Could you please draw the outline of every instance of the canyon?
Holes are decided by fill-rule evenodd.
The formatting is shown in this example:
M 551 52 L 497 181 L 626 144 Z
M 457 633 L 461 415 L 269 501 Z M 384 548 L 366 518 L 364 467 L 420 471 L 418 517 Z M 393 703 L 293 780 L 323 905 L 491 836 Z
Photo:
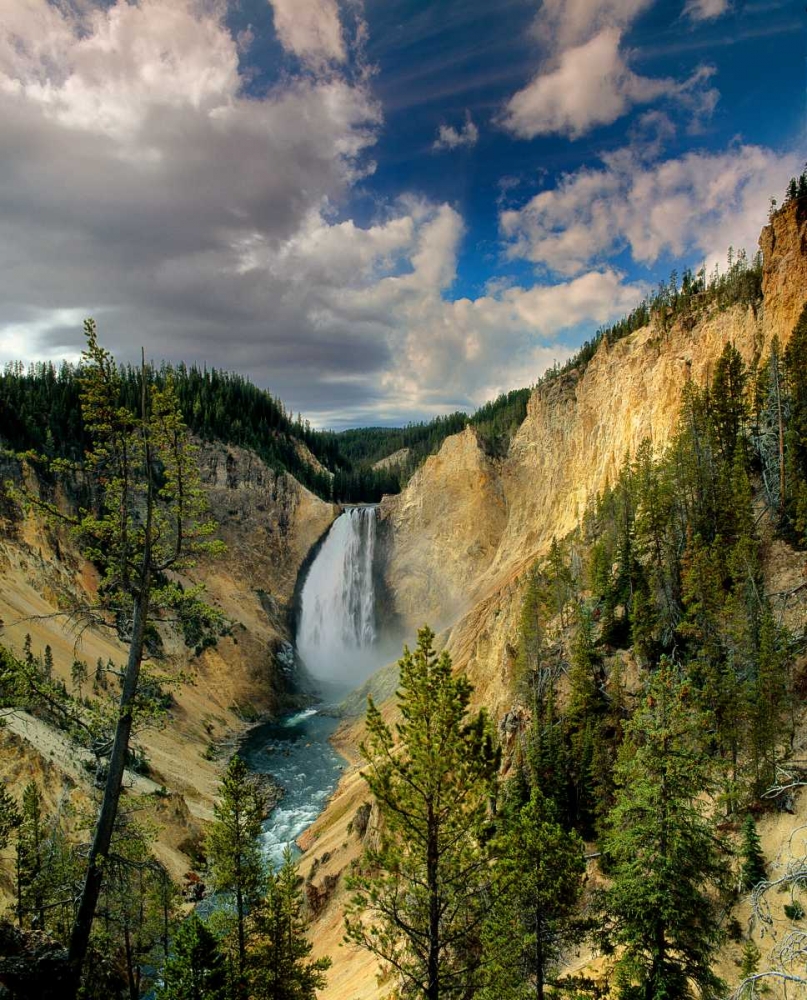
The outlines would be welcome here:
M 807 299 L 807 215 L 795 204 L 773 214 L 760 239 L 763 261 L 763 305 L 705 309 L 694 324 L 648 325 L 611 345 L 603 341 L 587 366 L 547 379 L 532 391 L 526 417 L 503 456 L 491 454 L 473 427 L 451 437 L 418 469 L 400 494 L 384 497 L 378 509 L 372 558 L 382 604 L 378 612 L 395 635 L 410 641 L 424 622 L 439 631 L 438 640 L 474 685 L 474 705 L 488 708 L 506 746 L 524 709 L 513 695 L 518 626 L 526 570 L 546 556 L 553 541 L 575 530 L 588 504 L 609 484 L 646 438 L 660 454 L 675 431 L 684 383 L 706 384 L 725 345 L 731 342 L 750 366 L 766 355 L 774 338 L 785 345 Z M 147 781 L 133 779 L 126 795 L 139 801 L 158 829 L 157 855 L 179 879 L 192 865 L 191 855 L 211 814 L 222 763 L 235 738 L 259 718 L 305 706 L 296 681 L 294 642 L 302 583 L 342 509 L 317 497 L 287 473 L 274 471 L 247 449 L 201 442 L 199 456 L 206 490 L 228 552 L 219 560 L 201 562 L 190 579 L 205 584 L 209 599 L 224 611 L 230 626 L 212 647 L 193 650 L 172 634 L 164 637 L 165 663 L 193 678 L 175 690 L 171 725 L 139 737 L 151 765 Z M 372 835 L 374 820 L 361 774 L 360 740 L 365 692 L 375 692 L 388 719 L 394 716 L 395 669 L 388 664 L 349 700 L 333 742 L 346 761 L 340 782 L 322 813 L 300 838 L 302 872 L 312 904 L 314 953 L 334 959 L 323 1000 L 382 996 L 373 958 L 341 946 L 343 877 Z M 60 611 L 72 593 L 92 593 L 98 582 L 92 567 L 76 554 L 68 537 L 29 515 L 21 523 L 0 523 L 0 615 L 3 642 L 19 654 L 28 633 L 35 651 L 52 646 L 55 674 L 68 682 L 73 659 L 122 661 L 125 649 L 116 638 L 91 629 L 78 636 L 65 629 Z M 17 712 L 0 733 L 0 776 L 16 786 L 36 776 L 52 808 L 66 797 L 86 805 L 92 798 L 92 776 L 76 764 L 57 737 Z M 804 558 L 770 536 L 766 541 L 766 581 L 772 593 L 792 590 L 807 580 Z M 773 854 L 786 831 L 780 819 L 771 816 L 760 825 L 767 850 Z M 780 610 L 795 627 L 806 625 L 805 605 L 795 602 Z M 0 479 L 30 474 L 6 461 Z

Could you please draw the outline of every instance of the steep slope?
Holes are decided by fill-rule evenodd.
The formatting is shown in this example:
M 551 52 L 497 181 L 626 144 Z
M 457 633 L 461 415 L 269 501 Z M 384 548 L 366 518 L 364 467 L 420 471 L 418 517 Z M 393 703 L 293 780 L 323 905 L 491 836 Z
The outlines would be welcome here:
M 807 222 L 792 205 L 775 216 L 760 238 L 764 256 L 762 309 L 736 306 L 725 311 L 709 310 L 694 324 L 679 323 L 664 331 L 648 325 L 610 347 L 604 342 L 583 372 L 573 371 L 534 390 L 526 417 L 502 461 L 489 456 L 471 429 L 446 440 L 438 454 L 428 459 L 400 496 L 386 498 L 381 508 L 388 589 L 410 633 L 425 622 L 445 629 L 442 637 L 457 667 L 474 682 L 476 703 L 486 705 L 501 723 L 513 704 L 512 685 L 524 570 L 548 551 L 553 536 L 562 537 L 576 526 L 588 501 L 613 480 L 623 462 L 648 437 L 659 451 L 670 440 L 680 409 L 681 391 L 688 378 L 703 386 L 727 342 L 732 342 L 749 364 L 765 353 L 775 335 L 784 346 L 807 298 Z M 327 861 L 315 867 L 318 885 L 342 872 L 359 848 L 347 825 L 367 793 L 352 772 L 345 778 L 335 799 L 311 830 L 303 871 L 310 872 L 314 858 L 327 847 Z M 337 948 L 340 904 L 338 891 L 323 912 L 314 935 L 318 954 L 331 954 L 335 962 L 325 1000 L 342 997 L 339 984 L 350 982 L 353 996 L 372 998 L 383 995 L 374 980 L 374 962 Z M 346 753 L 354 749 L 361 735 L 361 721 L 345 725 L 341 738 Z M 788 557 L 788 587 L 805 576 L 804 559 Z M 775 574 L 780 542 L 766 542 L 765 561 Z
M 337 508 L 320 500 L 288 474 L 271 470 L 256 455 L 244 449 L 205 443 L 199 452 L 203 478 L 227 551 L 222 558 L 199 565 L 193 577 L 205 584 L 210 600 L 222 609 L 233 626 L 212 648 L 189 648 L 179 634 L 163 632 L 164 656 L 156 665 L 162 673 L 185 672 L 192 681 L 177 688 L 169 726 L 144 732 L 139 738 L 150 762 L 152 784 L 132 787 L 130 794 L 141 795 L 164 784 L 171 794 L 170 808 L 146 797 L 157 812 L 154 819 L 161 832 L 159 849 L 178 876 L 188 869 L 188 860 L 177 852 L 177 845 L 199 833 L 190 816 L 210 818 L 220 770 L 210 748 L 258 712 L 276 709 L 289 688 L 289 652 L 292 639 L 290 610 L 296 579 L 305 557 L 336 516 Z M 26 634 L 30 634 L 34 653 L 41 655 L 46 645 L 52 648 L 55 675 L 71 685 L 71 665 L 76 658 L 86 661 L 91 678 L 97 660 L 124 663 L 126 650 L 114 635 L 90 628 L 79 635 L 68 630 L 60 612 L 75 595 L 92 595 L 98 581 L 94 568 L 75 552 L 69 537 L 30 516 L 21 521 L 0 521 L 0 641 L 20 655 Z M 39 726 L 13 724 L 15 755 L 26 760 L 23 771 L 33 776 L 47 770 L 54 786 L 63 781 L 81 801 L 92 794 L 90 772 L 60 765 L 59 739 L 49 740 Z M 17 464 L 7 460 L 0 469 L 0 481 L 20 474 Z M 18 780 L 16 770 L 6 773 Z
M 632 456 L 646 437 L 660 450 L 670 438 L 680 409 L 682 387 L 688 379 L 704 385 L 726 343 L 733 342 L 747 363 L 753 363 L 768 349 L 774 336 L 785 345 L 807 296 L 807 218 L 793 205 L 774 216 L 759 240 L 764 256 L 762 308 L 735 306 L 722 312 L 713 306 L 695 322 L 679 321 L 665 332 L 650 324 L 611 346 L 604 341 L 582 373 L 575 369 L 534 389 L 525 418 L 502 461 L 488 457 L 472 429 L 448 439 L 398 496 L 384 499 L 382 517 L 388 547 L 387 578 L 401 617 L 413 628 L 427 620 L 444 626 L 452 619 L 452 610 L 485 597 L 548 548 L 553 536 L 562 537 L 578 523 L 588 501 L 614 479 L 626 456 Z

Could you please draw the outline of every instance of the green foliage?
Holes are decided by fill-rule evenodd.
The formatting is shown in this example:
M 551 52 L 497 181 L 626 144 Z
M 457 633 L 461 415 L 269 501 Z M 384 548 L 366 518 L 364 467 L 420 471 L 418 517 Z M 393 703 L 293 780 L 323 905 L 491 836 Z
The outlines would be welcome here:
M 22 926 L 24 921 L 35 923 L 38 928 L 44 930 L 46 926 L 45 895 L 43 884 L 44 850 L 46 836 L 41 795 L 35 782 L 28 782 L 23 791 L 21 819 L 17 837 L 16 867 L 17 885 L 17 912 L 18 922 Z
M 748 814 L 743 823 L 740 853 L 742 858 L 741 881 L 743 888 L 749 891 L 767 878 L 765 860 L 755 822 L 752 815 Z
M 130 997 L 147 994 L 154 985 L 157 972 L 168 958 L 168 931 L 178 909 L 179 893 L 165 869 L 155 858 L 152 850 L 157 831 L 137 820 L 133 814 L 123 814 L 118 817 L 110 855 L 105 867 L 105 875 L 92 942 L 94 951 L 105 951 L 116 956 L 123 972 Z
M 648 1000 L 677 1000 L 692 996 L 695 989 L 703 997 L 719 996 L 722 985 L 711 969 L 711 961 L 719 936 L 719 902 L 712 890 L 723 890 L 726 880 L 725 850 L 717 839 L 700 796 L 709 784 L 708 761 L 702 743 L 702 721 L 693 703 L 691 684 L 680 680 L 673 665 L 663 660 L 656 674 L 650 679 L 644 703 L 626 726 L 626 736 L 616 770 L 616 803 L 609 820 L 609 831 L 604 844 L 612 885 L 603 892 L 604 935 L 609 947 L 620 949 L 616 962 L 616 979 L 622 998 L 644 997 Z
M 378 806 L 382 822 L 380 845 L 368 848 L 350 885 L 354 893 L 346 914 L 347 938 L 373 952 L 392 971 L 406 993 L 431 999 L 465 996 L 477 978 L 480 964 L 479 939 L 490 875 L 484 847 L 488 826 L 488 810 L 494 791 L 499 760 L 485 713 L 469 717 L 470 684 L 464 676 L 453 676 L 448 653 L 435 654 L 433 632 L 423 627 L 415 651 L 405 648 L 401 661 L 398 706 L 401 717 L 394 734 L 370 699 L 367 714 L 367 738 L 361 749 L 370 766 L 363 773 Z
M 525 1000 L 528 996 L 543 1000 L 548 976 L 569 944 L 581 937 L 577 913 L 585 870 L 583 842 L 574 834 L 569 834 L 556 822 L 553 805 L 534 787 L 528 802 L 511 816 L 506 816 L 493 846 L 495 860 L 492 893 L 493 903 L 482 935 L 485 954 L 483 1000 Z
M 269 873 L 267 893 L 249 916 L 250 944 L 248 960 L 249 993 L 251 1000 L 314 1000 L 317 991 L 326 985 L 325 973 L 332 963 L 329 958 L 310 960 L 312 945 L 305 935 L 306 923 L 302 916 L 303 898 L 300 878 L 287 845 L 280 870 Z
M 0 787 L 0 851 L 4 850 L 9 844 L 12 834 L 19 826 L 22 819 L 16 802 L 3 783 Z
M 162 982 L 157 991 L 157 1000 L 227 1000 L 227 978 L 224 958 L 219 949 L 217 940 L 193 911 L 180 925 L 172 941 L 172 950 L 162 972 Z
M 46 473 L 71 479 L 80 473 L 89 487 L 86 502 L 69 511 L 49 499 L 46 491 L 19 490 L 19 500 L 69 531 L 83 555 L 97 565 L 101 575 L 97 600 L 69 608 L 74 622 L 114 627 L 129 647 L 111 744 L 103 798 L 94 831 L 82 890 L 70 938 L 68 995 L 76 996 L 108 867 L 135 714 L 144 699 L 138 697 L 142 661 L 159 639 L 154 623 L 192 602 L 203 608 L 201 587 L 183 591 L 170 575 L 192 568 L 200 554 L 214 555 L 222 550 L 222 544 L 211 539 L 217 525 L 209 518 L 206 494 L 201 485 L 196 448 L 190 442 L 172 377 L 160 380 L 144 361 L 136 379 L 117 367 L 111 355 L 99 344 L 94 321 L 85 321 L 86 347 L 76 378 L 86 444 L 81 462 L 46 455 L 30 456 Z M 47 654 L 38 678 L 27 648 L 22 678 L 34 695 L 90 733 L 93 729 L 75 712 L 63 708 L 68 698 L 66 687 L 54 692 L 51 661 Z M 135 386 L 138 405 L 129 405 Z
M 272 470 L 289 472 L 318 495 L 345 503 L 378 501 L 384 493 L 398 493 L 413 471 L 450 436 L 470 424 L 475 427 L 487 449 L 496 455 L 505 451 L 510 437 L 524 419 L 530 389 L 514 390 L 479 408 L 471 417 L 459 412 L 402 428 L 363 428 L 340 433 L 313 430 L 306 420 L 288 414 L 281 402 L 240 375 L 204 368 L 164 365 L 150 375 L 159 391 L 170 385 L 185 424 L 199 439 L 248 448 L 260 456 Z M 92 445 L 93 432 L 83 415 L 81 399 L 84 374 L 82 366 L 39 364 L 26 368 L 20 363 L 12 363 L 0 375 L 0 440 L 12 451 L 77 462 Z M 116 375 L 123 407 L 136 412 L 143 386 L 140 370 L 123 366 Z M 374 469 L 374 463 L 403 448 L 410 450 L 407 460 L 398 467 Z M 0 517 L 18 518 L 13 495 L 0 491 Z M 41 469 L 42 475 L 48 481 L 48 468 Z
M 264 793 L 240 757 L 235 754 L 230 762 L 221 784 L 219 799 L 214 807 L 215 819 L 208 834 L 206 852 L 210 868 L 211 884 L 216 891 L 230 894 L 234 902 L 236 931 L 237 981 L 242 984 L 246 981 L 247 949 L 247 915 L 250 908 L 258 904 L 264 892 L 266 874 L 259 840 L 267 805 Z

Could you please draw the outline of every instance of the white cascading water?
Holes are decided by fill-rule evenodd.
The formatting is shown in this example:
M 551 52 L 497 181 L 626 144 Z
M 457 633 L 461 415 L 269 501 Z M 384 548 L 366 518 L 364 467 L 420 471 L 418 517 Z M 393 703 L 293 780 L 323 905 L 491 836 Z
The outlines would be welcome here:
M 377 507 L 356 507 L 347 509 L 336 520 L 311 566 L 302 588 L 300 614 L 297 633 L 297 650 L 310 673 L 318 680 L 339 686 L 351 687 L 362 681 L 377 665 L 375 603 L 373 565 L 376 535 Z

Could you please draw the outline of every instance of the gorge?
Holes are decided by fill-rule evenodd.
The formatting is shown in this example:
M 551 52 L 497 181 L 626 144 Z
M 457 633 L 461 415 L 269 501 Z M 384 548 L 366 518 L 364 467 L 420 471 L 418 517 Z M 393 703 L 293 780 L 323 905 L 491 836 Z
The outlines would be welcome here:
M 238 742 L 252 770 L 272 775 L 287 791 L 265 827 L 263 849 L 274 863 L 288 842 L 300 844 L 300 871 L 318 905 L 312 910 L 314 955 L 334 959 L 323 998 L 375 998 L 382 995 L 373 958 L 341 947 L 346 876 L 362 855 L 364 834 L 377 835 L 377 820 L 360 773 L 364 685 L 370 685 L 385 717 L 395 720 L 394 673 L 388 666 L 424 622 L 438 630 L 438 643 L 473 685 L 473 705 L 489 709 L 509 768 L 530 722 L 530 709 L 518 682 L 522 607 L 533 568 L 545 565 L 554 540 L 568 541 L 570 559 L 582 550 L 579 523 L 648 439 L 657 456 L 674 440 L 684 386 L 708 386 L 726 346 L 732 344 L 749 370 L 768 356 L 775 341 L 785 349 L 807 297 L 807 214 L 796 204 L 775 213 L 762 234 L 761 295 L 750 302 L 697 301 L 690 314 L 666 320 L 658 316 L 614 342 L 604 338 L 586 361 L 546 379 L 531 392 L 525 416 L 504 446 L 494 447 L 473 425 L 447 437 L 414 473 L 404 489 L 374 505 L 342 507 L 314 494 L 289 473 L 269 466 L 251 449 L 219 440 L 199 439 L 199 460 L 204 486 L 229 554 L 221 561 L 202 559 L 183 583 L 202 583 L 229 623 L 209 642 L 165 630 L 159 650 L 160 665 L 192 674 L 194 682 L 173 688 L 169 724 L 137 735 L 150 775 L 133 777 L 126 795 L 159 831 L 154 853 L 177 880 L 192 869 L 212 814 L 224 755 Z M 122 663 L 126 647 L 120 635 L 88 628 L 78 647 L 56 617 L 68 598 L 96 594 L 99 580 L 93 566 L 79 554 L 68 532 L 21 514 L 5 501 L 0 506 L 0 615 L 5 625 L 3 643 L 22 656 L 28 633 L 36 656 L 50 646 L 54 678 L 70 687 L 74 661 Z M 94 799 L 92 781 L 43 721 L 16 708 L 2 733 L 2 777 L 15 786 L 35 778 L 54 811 L 67 795 L 84 807 Z M 765 583 L 779 619 L 801 635 L 804 629 L 804 558 L 761 517 L 759 532 Z M 796 799 L 796 818 L 766 813 L 759 824 L 767 855 L 774 857 L 805 805 Z M 641 668 L 633 651 L 608 648 L 606 680 L 622 669 L 633 700 Z M 586 952 L 570 967 L 596 971 L 599 959 Z M 716 960 L 730 970 L 737 953 L 729 946 Z M 2 479 L 24 475 L 6 456 Z M 313 705 L 341 704 L 341 720 Z M 72 502 L 69 484 L 56 488 L 60 503 Z

